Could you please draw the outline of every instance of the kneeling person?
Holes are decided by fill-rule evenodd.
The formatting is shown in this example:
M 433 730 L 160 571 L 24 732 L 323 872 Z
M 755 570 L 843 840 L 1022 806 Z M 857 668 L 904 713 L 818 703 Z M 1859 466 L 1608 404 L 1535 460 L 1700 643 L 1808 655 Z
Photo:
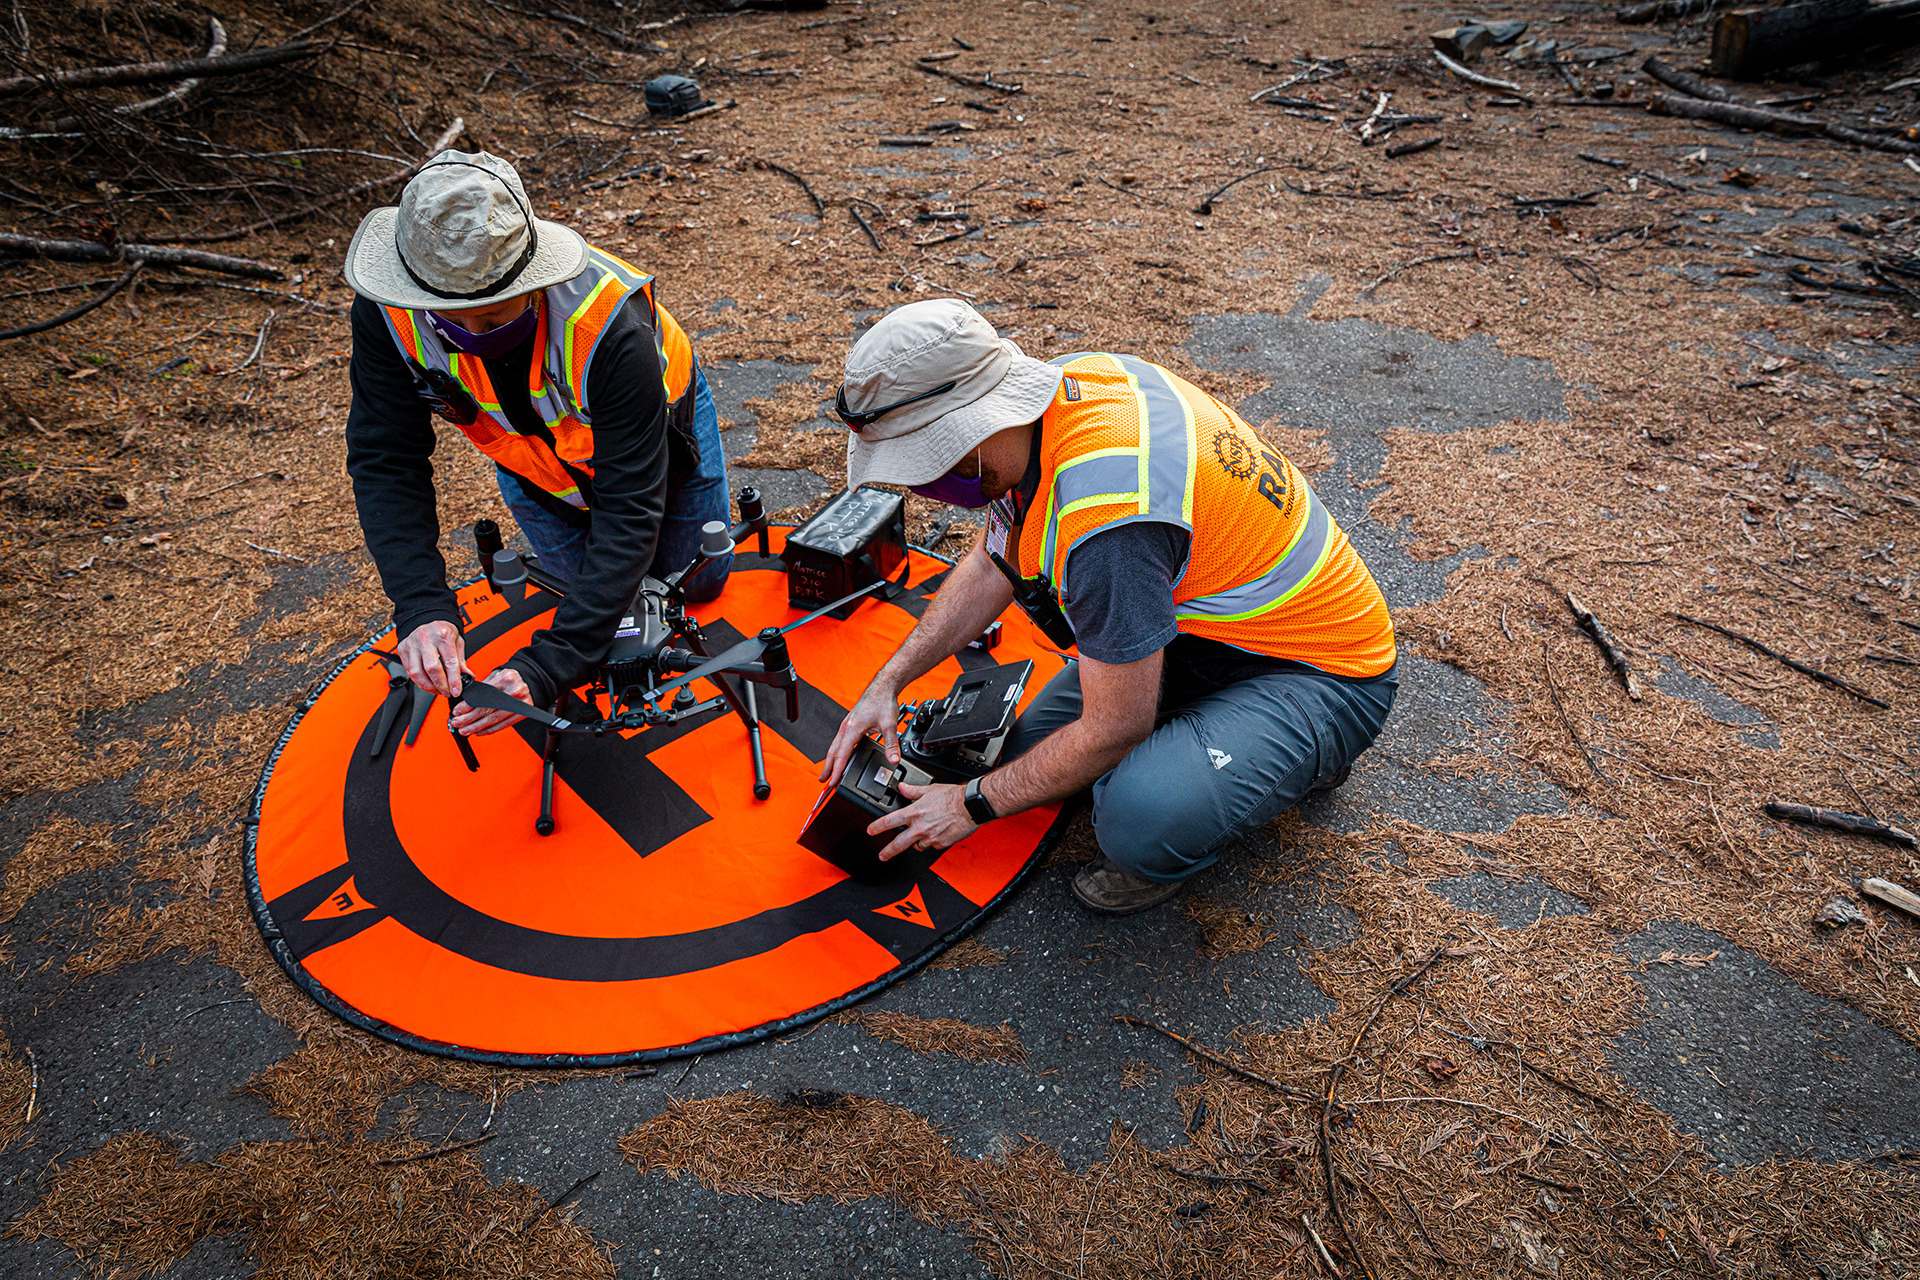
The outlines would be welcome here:
M 394 609 L 399 655 L 418 685 L 457 698 L 466 655 L 454 596 L 446 584 L 430 458 L 436 439 L 429 408 L 452 421 L 495 464 L 499 490 L 546 572 L 570 585 L 552 623 L 486 681 L 543 708 L 593 675 L 644 575 L 664 578 L 695 559 L 703 522 L 729 519 L 727 482 L 714 405 L 685 333 L 654 297 L 654 278 L 587 244 L 564 225 L 536 219 L 513 166 L 491 155 L 445 152 L 408 183 L 397 208 L 375 209 L 360 225 L 347 254 L 346 275 L 355 292 L 347 464 L 364 535 Z M 491 733 L 521 719 L 508 713 L 462 707 L 453 722 L 464 733 Z M 728 557 L 706 566 L 686 594 L 697 603 L 719 595 L 731 563 Z
M 1124 915 L 1163 902 L 1234 837 L 1263 825 L 1315 790 L 1335 787 L 1381 729 L 1397 689 L 1394 633 L 1381 591 L 1300 472 L 1232 411 L 1166 369 L 1129 356 L 1096 353 L 1032 360 L 962 302 L 915 302 L 886 316 L 851 352 L 837 408 L 851 429 L 848 484 L 893 483 L 951 505 L 988 509 L 986 527 L 898 652 L 886 663 L 841 725 L 821 776 L 836 779 L 863 735 L 876 734 L 897 761 L 897 697 L 909 683 L 964 647 L 1015 599 L 1014 579 L 1025 580 L 1028 611 L 1077 643 L 1081 659 L 1052 679 L 1019 720 L 1000 767 L 973 784 L 904 789 L 913 803 L 873 824 L 898 833 L 883 856 L 957 843 L 986 821 L 1092 789 L 1094 830 L 1104 857 L 1074 878 L 1073 894 L 1092 911 Z

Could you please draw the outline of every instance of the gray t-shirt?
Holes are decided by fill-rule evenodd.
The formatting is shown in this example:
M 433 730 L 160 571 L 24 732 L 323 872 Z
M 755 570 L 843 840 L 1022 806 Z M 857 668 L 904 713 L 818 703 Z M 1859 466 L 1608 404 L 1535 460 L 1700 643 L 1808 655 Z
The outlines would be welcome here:
M 1100 529 L 1073 547 L 1068 559 L 1064 610 L 1073 627 L 1081 654 L 1099 662 L 1116 665 L 1139 661 L 1166 647 L 1179 635 L 1173 600 L 1173 586 L 1188 560 L 1190 533 L 1176 525 L 1159 522 L 1137 522 Z

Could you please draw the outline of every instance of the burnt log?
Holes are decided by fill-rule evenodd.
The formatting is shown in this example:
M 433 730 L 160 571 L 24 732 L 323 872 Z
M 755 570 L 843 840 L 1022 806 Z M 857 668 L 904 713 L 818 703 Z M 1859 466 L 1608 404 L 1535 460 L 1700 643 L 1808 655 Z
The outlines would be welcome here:
M 1737 10 L 1722 15 L 1715 25 L 1710 63 L 1713 76 L 1736 79 L 1757 79 L 1773 71 L 1888 42 L 1912 39 L 1917 32 L 1912 20 L 1920 16 L 1920 0 L 1807 0 L 1774 8 Z

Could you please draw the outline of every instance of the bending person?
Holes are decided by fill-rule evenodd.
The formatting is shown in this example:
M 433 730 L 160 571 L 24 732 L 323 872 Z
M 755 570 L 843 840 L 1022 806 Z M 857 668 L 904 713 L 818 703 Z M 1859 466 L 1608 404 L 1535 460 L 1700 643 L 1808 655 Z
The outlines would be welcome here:
M 457 698 L 467 657 L 455 597 L 447 585 L 431 464 L 437 415 L 453 423 L 495 466 L 499 491 L 545 570 L 570 585 L 553 621 L 486 681 L 543 708 L 593 675 L 644 575 L 664 577 L 695 559 L 703 522 L 730 519 L 728 487 L 713 401 L 686 335 L 654 297 L 654 278 L 597 249 L 564 225 L 534 218 L 515 169 L 497 156 L 446 151 L 407 184 L 399 205 L 369 212 L 349 247 L 344 272 L 355 292 L 347 462 L 363 533 L 393 607 L 399 655 L 419 686 Z M 452 723 L 462 733 L 491 733 L 521 717 L 461 705 Z M 687 591 L 694 602 L 718 596 L 731 565 L 729 557 L 708 565 Z
M 967 785 L 902 789 L 913 803 L 874 822 L 870 832 L 898 831 L 883 855 L 953 845 L 987 821 L 1091 789 L 1094 828 L 1103 857 L 1073 879 L 1075 898 L 1098 914 L 1127 915 L 1169 899 L 1233 837 L 1263 825 L 1313 791 L 1337 787 L 1381 729 L 1397 690 L 1394 630 L 1378 585 L 1299 471 L 1232 411 L 1166 369 L 1132 357 L 1100 353 L 1032 360 L 962 302 L 915 302 L 886 316 L 852 350 L 837 409 L 850 428 L 849 484 L 898 483 L 934 500 L 988 511 L 985 528 L 897 653 L 885 664 L 841 725 L 821 776 L 836 779 L 863 735 L 876 735 L 897 761 L 897 699 L 906 685 L 973 640 L 1015 598 L 1058 643 L 1077 642 L 1080 656 L 1045 687 L 1018 721 L 1001 767 Z

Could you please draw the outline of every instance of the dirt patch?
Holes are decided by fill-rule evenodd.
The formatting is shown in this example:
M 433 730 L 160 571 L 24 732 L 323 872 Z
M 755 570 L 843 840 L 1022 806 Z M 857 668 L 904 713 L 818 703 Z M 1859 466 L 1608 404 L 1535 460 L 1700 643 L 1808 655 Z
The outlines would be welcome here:
M 514 1182 L 495 1184 L 486 1179 L 470 1151 L 387 1166 L 376 1164 L 429 1150 L 427 1143 L 251 1143 L 228 1149 L 212 1162 L 186 1161 L 173 1141 L 150 1133 L 119 1134 L 98 1152 L 56 1166 L 48 1194 L 7 1232 L 28 1240 L 52 1239 L 80 1254 L 94 1275 L 155 1276 L 179 1261 L 197 1241 L 212 1236 L 243 1233 L 262 1277 L 433 1275 L 476 1278 L 504 1275 L 614 1276 L 611 1257 L 568 1213 L 541 1214 L 546 1201 L 538 1189 Z
M 1248 910 L 1244 903 L 1236 904 L 1205 895 L 1190 894 L 1181 901 L 1181 911 L 1201 932 L 1201 954 L 1213 959 L 1254 952 L 1274 941 L 1277 935 L 1270 932 L 1259 914 Z
M 1008 958 L 1008 951 L 991 947 L 976 938 L 968 937 L 949 947 L 927 966 L 930 970 L 953 970 L 976 967 L 996 967 L 1006 965 Z
M 117 863 L 124 855 L 112 841 L 113 828 L 106 824 L 82 824 L 66 818 L 55 818 L 33 834 L 19 852 L 6 864 L 4 884 L 0 886 L 0 923 L 10 922 L 31 897 L 72 874 Z
M 831 1020 L 842 1024 L 859 1026 L 875 1037 L 894 1042 L 922 1055 L 949 1054 L 970 1062 L 998 1061 L 1024 1065 L 1028 1055 L 1015 1030 L 1008 1023 L 995 1027 L 981 1027 L 951 1018 L 925 1018 L 889 1011 L 855 1010 L 835 1014 Z

